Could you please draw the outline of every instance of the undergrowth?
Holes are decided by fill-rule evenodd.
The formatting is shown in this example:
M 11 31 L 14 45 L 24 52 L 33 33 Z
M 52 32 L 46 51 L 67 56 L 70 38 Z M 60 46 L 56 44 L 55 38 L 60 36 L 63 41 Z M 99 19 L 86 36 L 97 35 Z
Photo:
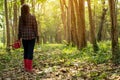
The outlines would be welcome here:
M 108 72 L 102 70 L 112 69 L 110 68 L 98 68 L 98 71 L 96 71 L 97 67 L 96 65 L 100 66 L 103 65 L 103 66 L 109 63 L 111 59 L 112 55 L 111 50 L 111 45 L 109 41 L 106 42 L 101 42 L 98 44 L 99 48 L 99 51 L 95 52 L 94 51 L 91 44 L 89 43 L 88 43 L 87 47 L 83 49 L 80 51 L 76 48 L 78 47 L 73 47 L 70 45 L 68 46 L 64 44 L 47 44 L 37 45 L 35 46 L 34 55 L 33 66 L 38 68 L 39 69 L 44 71 L 45 69 L 44 75 L 43 73 L 41 74 L 44 78 L 45 76 L 46 68 L 47 68 L 51 70 L 51 67 L 54 72 L 54 73 L 59 71 L 59 67 L 60 69 L 61 67 L 60 72 L 62 68 L 64 68 L 66 69 L 61 71 L 64 73 L 68 73 L 69 71 L 69 76 L 70 74 L 72 78 L 76 78 L 76 80 L 77 80 L 78 77 L 87 77 L 89 80 L 89 78 L 93 80 L 97 80 L 106 78 L 108 76 Z M 4 71 L 6 69 L 11 69 L 17 67 L 22 67 L 23 65 L 23 48 L 16 50 L 11 50 L 11 53 L 7 53 L 6 54 L 5 49 L 1 49 L 2 52 L 0 52 L 0 71 Z M 71 75 L 71 70 L 73 70 L 73 72 Z M 60 74 L 62 75 L 61 72 Z M 111 75 L 110 73 L 109 75 Z M 37 78 L 39 78 L 38 76 Z M 86 71 L 87 70 L 89 71 Z

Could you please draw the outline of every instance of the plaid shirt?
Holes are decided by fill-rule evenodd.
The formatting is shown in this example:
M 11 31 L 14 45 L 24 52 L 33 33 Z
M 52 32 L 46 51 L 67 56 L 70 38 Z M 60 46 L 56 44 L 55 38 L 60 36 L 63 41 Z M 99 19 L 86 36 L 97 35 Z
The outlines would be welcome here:
M 38 29 L 37 22 L 35 16 L 34 16 L 30 14 L 29 14 L 27 18 L 26 17 L 27 21 L 26 25 L 24 25 L 22 19 L 21 21 L 21 17 L 19 17 L 19 26 L 18 31 L 19 29 L 18 34 L 18 38 L 20 39 L 21 38 L 25 40 L 30 40 L 35 38 L 38 37 Z

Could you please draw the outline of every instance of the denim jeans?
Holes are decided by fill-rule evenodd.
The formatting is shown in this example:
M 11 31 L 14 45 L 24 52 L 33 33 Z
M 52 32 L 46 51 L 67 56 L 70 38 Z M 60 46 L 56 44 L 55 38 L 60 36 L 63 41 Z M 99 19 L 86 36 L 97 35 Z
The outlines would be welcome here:
M 27 59 L 32 60 L 33 58 L 33 54 L 35 43 L 35 39 L 31 39 L 33 40 L 22 40 L 22 42 L 24 50 L 24 59 Z

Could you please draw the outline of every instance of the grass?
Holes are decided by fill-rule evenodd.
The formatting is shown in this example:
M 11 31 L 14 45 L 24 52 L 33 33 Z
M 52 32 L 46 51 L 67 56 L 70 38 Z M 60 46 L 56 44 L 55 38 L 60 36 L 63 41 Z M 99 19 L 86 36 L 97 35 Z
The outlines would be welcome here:
M 36 76 L 37 79 L 42 78 L 47 79 L 48 75 L 49 77 L 53 76 L 56 78 L 57 78 L 56 75 L 61 75 L 62 77 L 62 79 L 67 79 L 68 77 L 71 79 L 76 79 L 76 80 L 80 78 L 80 79 L 84 79 L 86 77 L 87 79 L 98 80 L 106 79 L 111 78 L 112 74 L 117 72 L 112 71 L 112 73 L 110 72 L 111 68 L 111 63 L 109 63 L 111 59 L 112 56 L 110 43 L 109 41 L 107 42 L 102 42 L 98 44 L 100 49 L 99 51 L 95 53 L 93 50 L 92 46 L 89 42 L 87 46 L 87 47 L 80 51 L 75 47 L 69 46 L 67 46 L 63 44 L 52 44 L 36 45 L 35 48 L 34 57 L 33 66 L 43 71 L 44 72 Z M 11 52 L 11 54 L 4 53 L 0 53 L 0 71 L 4 72 L 5 68 L 6 69 L 10 70 L 9 69 L 17 67 L 21 67 L 22 66 L 23 54 L 23 49 L 19 49 Z M 50 70 L 50 72 L 52 73 L 48 74 Z M 118 70 L 118 72 L 117 75 L 119 72 Z M 41 75 L 40 77 L 38 76 Z M 49 76 L 50 75 L 52 76 Z
M 100 43 L 99 46 L 100 50 L 96 53 L 95 54 L 92 48 L 92 45 L 88 43 L 87 47 L 85 48 L 81 51 L 77 50 L 77 48 L 75 47 L 67 46 L 63 44 L 50 44 L 38 45 L 40 46 L 36 45 L 35 47 L 35 51 L 36 51 L 34 56 L 37 58 L 39 57 L 42 60 L 54 61 L 56 61 L 54 62 L 59 64 L 59 60 L 60 62 L 66 60 L 70 62 L 67 62 L 64 64 L 73 62 L 77 60 L 82 62 L 83 61 L 89 62 L 97 64 L 108 62 L 111 58 L 112 54 L 111 55 L 110 45 L 109 47 L 110 43 L 108 42 L 104 42 L 106 43 Z M 16 56 L 18 56 L 20 52 L 22 55 L 23 51 L 22 49 L 18 50 L 13 51 L 13 53 L 11 55 L 11 56 L 7 54 L 2 55 L 5 52 L 2 52 L 0 53 L 3 57 L 0 58 L 4 58 L 6 59 L 12 56 L 18 57 Z M 40 48 L 40 53 L 39 51 Z M 21 52 L 22 50 L 22 54 Z M 16 55 L 17 53 L 18 55 Z
M 96 53 L 95 54 L 92 48 L 92 45 L 88 43 L 88 46 L 81 51 L 77 50 L 77 48 L 75 47 L 67 46 L 63 44 L 49 44 L 41 45 L 41 53 L 42 51 L 41 55 L 43 52 L 43 56 L 41 56 L 41 59 L 46 60 L 46 58 L 49 62 L 49 60 L 52 61 L 56 61 L 54 62 L 59 64 L 59 60 L 61 64 L 61 61 L 65 61 L 65 60 L 69 61 L 64 64 L 68 63 L 68 64 L 73 62 L 77 60 L 77 61 L 84 62 L 86 61 L 87 62 L 98 64 L 108 62 L 111 58 L 112 54 L 111 53 L 110 46 L 106 46 L 111 44 L 109 42 L 105 43 L 103 43 L 105 44 L 101 43 L 99 44 L 100 48 L 100 50 Z

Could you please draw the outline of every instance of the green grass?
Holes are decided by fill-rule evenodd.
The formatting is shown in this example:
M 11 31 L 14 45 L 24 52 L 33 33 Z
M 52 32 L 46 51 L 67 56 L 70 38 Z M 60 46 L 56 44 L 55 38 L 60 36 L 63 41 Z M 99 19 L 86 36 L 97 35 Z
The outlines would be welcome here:
M 82 50 L 81 51 L 77 50 L 77 48 L 75 47 L 67 46 L 63 44 L 46 44 L 41 46 L 41 50 L 44 52 L 50 52 L 48 53 L 51 60 L 56 61 L 65 60 L 67 59 L 69 61 L 74 61 L 78 60 L 83 61 L 87 61 L 89 62 L 98 64 L 106 62 L 111 59 L 112 53 L 111 55 L 110 42 L 103 42 L 99 44 L 99 46 L 100 50 L 97 52 L 95 54 L 92 48 L 92 45 L 88 43 L 88 46 Z M 47 57 L 46 59 L 48 59 Z
M 79 77 L 86 77 L 91 79 L 92 80 L 101 80 L 107 77 L 109 73 L 110 76 L 112 74 L 108 72 L 106 72 L 109 68 L 103 68 L 107 65 L 104 64 L 108 64 L 111 59 L 112 55 L 111 50 L 111 44 L 108 40 L 107 42 L 102 42 L 98 44 L 99 46 L 99 51 L 95 52 L 97 53 L 94 52 L 91 44 L 89 42 L 87 46 L 87 47 L 80 51 L 75 47 L 69 46 L 64 45 L 66 44 L 50 44 L 36 45 L 35 48 L 34 57 L 33 66 L 37 67 L 39 69 L 45 70 L 47 68 L 51 69 L 51 67 L 54 75 L 55 73 L 60 71 L 60 69 L 56 67 L 64 68 L 63 72 L 67 73 L 71 75 L 73 79 L 75 78 L 77 79 Z M 0 53 L 0 71 L 4 71 L 4 69 L 9 69 L 17 67 L 22 66 L 23 56 L 23 49 L 20 49 L 16 50 L 12 50 L 11 54 L 6 53 L 3 49 L 3 51 L 4 52 Z M 103 64 L 103 66 L 101 67 L 96 67 L 96 65 L 100 65 Z M 45 77 L 46 73 L 44 72 L 43 76 L 40 77 Z M 70 72 L 71 69 L 73 69 L 73 73 Z M 88 71 L 85 70 L 87 69 Z M 109 65 L 107 66 L 109 67 Z M 103 70 L 107 70 L 105 71 Z M 74 72 L 75 71 L 77 72 Z
M 36 51 L 35 55 L 36 56 L 40 57 L 40 59 L 45 60 L 55 61 L 55 63 L 59 63 L 60 60 L 60 63 L 63 59 L 63 61 L 66 60 L 71 62 L 69 63 L 76 61 L 76 60 L 89 62 L 93 63 L 98 64 L 106 62 L 110 60 L 112 55 L 111 52 L 110 46 L 110 42 L 103 42 L 98 44 L 100 49 L 99 51 L 95 53 L 93 50 L 92 46 L 89 42 L 87 46 L 87 47 L 80 51 L 79 50 L 78 51 L 76 47 L 68 46 L 67 46 L 63 44 L 48 44 L 40 45 L 35 47 L 35 50 L 37 50 L 37 48 L 40 48 L 41 51 L 37 53 Z M 13 55 L 21 53 L 21 54 L 24 52 L 20 52 L 24 50 L 21 49 L 20 50 L 16 50 L 11 53 L 15 54 Z M 7 54 L 3 54 L 7 57 L 6 58 L 10 56 Z M 3 53 L 2 51 L 1 54 Z

